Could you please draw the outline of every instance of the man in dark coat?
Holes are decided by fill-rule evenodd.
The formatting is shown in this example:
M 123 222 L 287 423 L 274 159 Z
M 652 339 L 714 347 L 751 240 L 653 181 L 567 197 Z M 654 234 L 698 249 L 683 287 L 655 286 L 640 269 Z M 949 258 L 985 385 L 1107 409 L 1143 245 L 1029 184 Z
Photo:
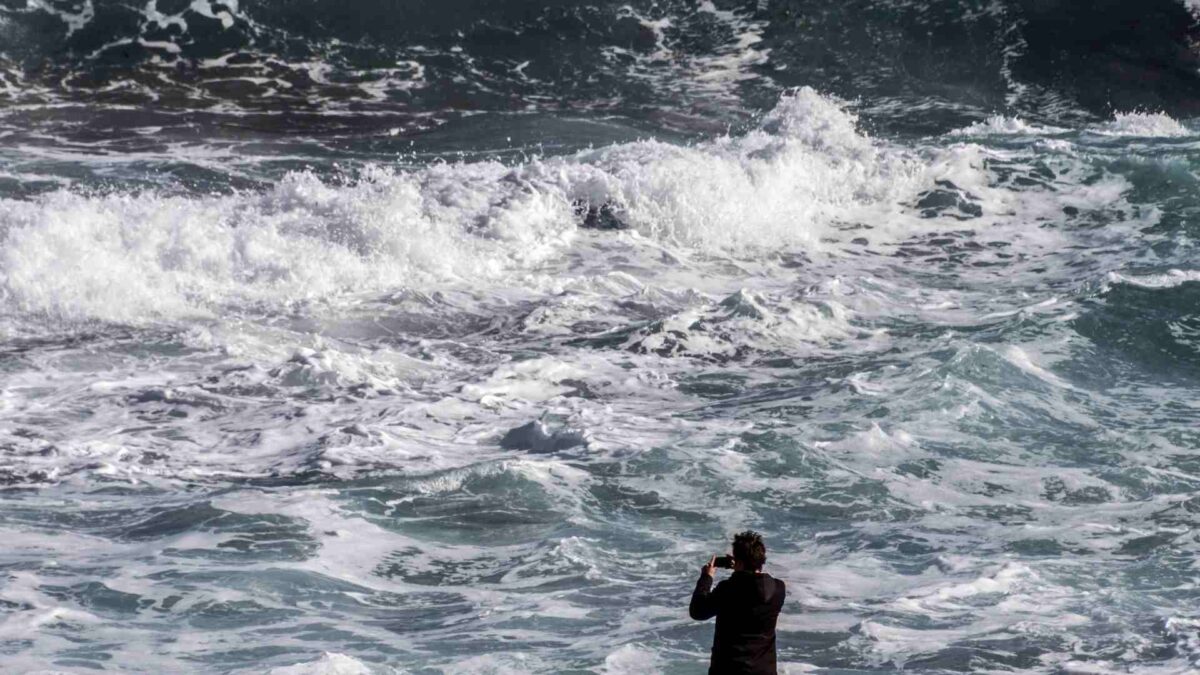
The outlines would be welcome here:
M 735 535 L 733 542 L 732 575 L 712 589 L 718 559 L 714 556 L 702 569 L 689 606 L 689 615 L 696 620 L 706 620 L 716 615 L 716 623 L 709 675 L 776 675 L 776 621 L 785 600 L 786 591 L 784 582 L 762 572 L 766 557 L 766 548 L 761 536 L 751 530 Z

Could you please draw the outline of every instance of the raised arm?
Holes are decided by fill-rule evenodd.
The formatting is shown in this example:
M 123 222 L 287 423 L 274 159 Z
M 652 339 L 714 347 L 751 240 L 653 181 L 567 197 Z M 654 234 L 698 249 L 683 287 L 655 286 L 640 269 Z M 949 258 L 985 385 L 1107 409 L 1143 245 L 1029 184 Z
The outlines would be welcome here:
M 689 616 L 695 620 L 706 620 L 716 615 L 717 611 L 717 601 L 716 594 L 712 589 L 715 571 L 715 556 L 701 569 L 701 575 L 693 592 L 689 607 Z

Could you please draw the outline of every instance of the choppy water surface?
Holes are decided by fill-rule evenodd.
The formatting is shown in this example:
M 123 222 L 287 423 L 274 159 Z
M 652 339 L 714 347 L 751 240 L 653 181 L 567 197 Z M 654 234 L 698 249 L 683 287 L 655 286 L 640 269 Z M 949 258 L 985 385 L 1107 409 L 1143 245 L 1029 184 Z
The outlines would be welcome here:
M 704 672 L 712 627 L 687 620 L 685 606 L 699 564 L 747 526 L 767 535 L 770 571 L 790 585 L 778 640 L 785 672 L 908 672 L 1175 673 L 1200 668 L 1197 568 L 1200 468 L 1200 120 L 1196 22 L 1185 3 L 1112 4 L 1086 13 L 1069 3 L 938 1 L 893 3 L 711 2 L 286 3 L 0 0 L 0 671 L 13 672 L 393 673 Z

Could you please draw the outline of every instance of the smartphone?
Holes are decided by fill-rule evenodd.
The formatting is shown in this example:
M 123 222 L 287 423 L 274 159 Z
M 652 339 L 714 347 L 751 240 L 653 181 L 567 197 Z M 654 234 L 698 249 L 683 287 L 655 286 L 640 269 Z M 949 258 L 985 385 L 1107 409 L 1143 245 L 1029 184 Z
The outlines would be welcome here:
M 719 568 L 732 569 L 734 560 L 732 556 L 717 556 L 714 562 L 715 567 Z

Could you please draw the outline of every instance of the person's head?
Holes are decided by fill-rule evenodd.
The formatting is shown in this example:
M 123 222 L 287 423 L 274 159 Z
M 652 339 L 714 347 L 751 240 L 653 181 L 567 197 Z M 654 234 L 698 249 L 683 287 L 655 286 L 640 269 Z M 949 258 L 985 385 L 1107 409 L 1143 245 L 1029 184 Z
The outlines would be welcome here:
M 747 530 L 734 536 L 732 547 L 732 552 L 736 567 L 746 571 L 757 572 L 761 570 L 766 560 L 766 548 L 761 535 L 753 531 Z

